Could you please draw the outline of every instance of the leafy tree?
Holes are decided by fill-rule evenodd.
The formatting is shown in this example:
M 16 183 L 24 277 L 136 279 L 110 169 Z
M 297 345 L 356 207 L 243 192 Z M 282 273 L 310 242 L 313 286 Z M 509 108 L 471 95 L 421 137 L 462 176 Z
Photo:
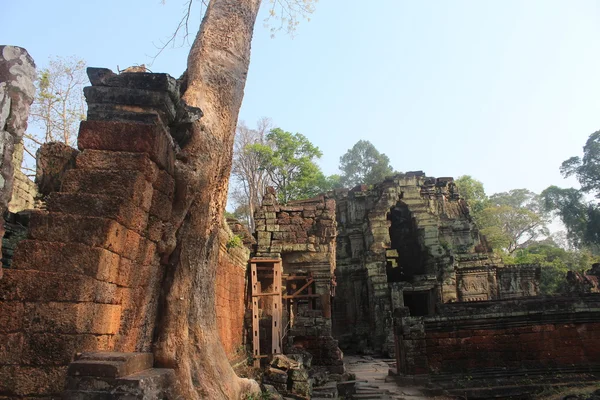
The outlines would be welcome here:
M 360 140 L 340 158 L 341 184 L 345 187 L 353 187 L 360 184 L 374 184 L 382 181 L 387 176 L 393 174 L 393 168 L 391 167 L 389 158 L 384 154 L 379 152 L 369 141 L 364 140 Z
M 581 158 L 577 156 L 570 158 L 562 163 L 560 170 L 564 177 L 575 176 L 581 185 L 581 191 L 585 193 L 594 193 L 596 197 L 600 197 L 600 131 L 596 131 L 590 135 L 583 149 L 585 154 Z
M 486 207 L 488 199 L 484 189 L 483 183 L 469 175 L 464 175 L 457 178 L 455 182 L 459 190 L 460 196 L 466 200 L 470 207 L 471 214 L 476 222 L 482 210 Z
M 505 264 L 539 264 L 541 267 L 540 291 L 544 294 L 555 294 L 563 291 L 566 280 L 566 273 L 569 271 L 575 271 L 582 272 L 590 268 L 593 263 L 598 262 L 598 257 L 592 255 L 589 251 L 573 250 L 567 250 L 559 247 L 551 240 L 547 241 L 535 243 L 528 247 L 519 249 L 510 256 L 504 257 Z
M 83 94 L 83 87 L 88 81 L 86 73 L 86 61 L 73 57 L 68 58 L 58 57 L 51 57 L 47 67 L 39 71 L 36 86 L 36 96 L 32 105 L 30 116 L 32 127 L 25 135 L 25 150 L 34 160 L 37 148 L 44 143 L 56 141 L 73 146 L 76 139 L 80 121 L 85 120 L 86 106 Z
M 578 248 L 588 248 L 596 252 L 600 252 L 600 209 L 597 204 L 586 201 L 583 191 L 572 188 L 565 189 L 555 186 L 551 186 L 544 190 L 541 195 L 544 201 L 544 205 L 547 210 L 552 211 L 560 217 L 567 230 L 567 238 L 572 245 Z
M 486 206 L 477 217 L 477 221 L 481 227 L 481 231 L 487 238 L 493 248 L 505 250 L 510 254 L 519 248 L 523 248 L 549 234 L 547 227 L 547 217 L 541 206 L 540 196 L 526 189 L 515 189 L 508 192 L 494 194 L 485 202 Z
M 233 188 L 231 196 L 236 204 L 236 208 L 245 210 L 243 221 L 247 221 L 250 232 L 254 232 L 254 212 L 260 205 L 265 189 L 269 184 L 269 179 L 266 169 L 262 167 L 262 162 L 261 153 L 254 148 L 253 145 L 266 145 L 266 135 L 273 123 L 267 118 L 263 118 L 258 121 L 256 129 L 250 129 L 242 122 L 238 124 L 234 146 L 232 170 Z
M 551 211 L 560 217 L 567 230 L 567 237 L 573 245 L 579 248 L 588 248 L 595 252 L 600 252 L 600 208 L 597 203 L 586 200 L 585 194 L 593 194 L 600 199 L 600 131 L 596 131 L 590 135 L 583 149 L 583 157 L 572 157 L 562 163 L 560 170 L 564 177 L 575 176 L 581 185 L 581 190 L 571 188 L 567 189 L 551 186 L 542 192 L 545 209 Z
M 292 200 L 307 198 L 311 197 L 323 191 L 323 185 L 327 185 L 327 180 L 314 160 L 322 156 L 322 152 L 303 135 L 299 133 L 294 134 L 283 130 L 279 128 L 275 128 L 266 135 L 267 143 L 250 145 L 249 149 L 260 155 L 262 168 L 266 171 L 267 175 L 277 191 L 280 202 L 286 203 Z

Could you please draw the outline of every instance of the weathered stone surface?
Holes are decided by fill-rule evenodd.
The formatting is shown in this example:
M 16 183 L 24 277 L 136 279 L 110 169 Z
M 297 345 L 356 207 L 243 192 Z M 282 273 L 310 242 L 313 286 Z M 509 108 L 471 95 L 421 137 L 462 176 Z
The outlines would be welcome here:
M 173 174 L 174 162 L 175 158 L 172 140 L 166 131 L 164 127 L 151 124 L 130 123 L 107 121 L 92 121 L 82 121 L 78 139 L 78 146 L 81 150 L 85 149 L 145 153 L 162 168 L 166 170 L 169 174 Z
M 69 365 L 68 372 L 69 376 L 88 376 L 114 378 L 119 378 L 152 368 L 153 364 L 153 357 L 152 353 L 128 353 L 106 352 L 95 352 L 91 353 L 84 353 L 78 356 L 76 360 Z
M 12 46 L 0 46 L 0 215 L 4 215 L 12 196 L 14 176 L 13 154 L 16 146 L 20 144 L 24 133 L 26 129 L 30 106 L 34 99 L 35 89 L 33 82 L 36 78 L 35 63 L 24 48 Z M 0 236 L 4 236 L 4 222 L 0 217 Z M 2 275 L 2 269 L 0 265 L 0 279 Z
M 75 167 L 75 161 L 79 152 L 75 149 L 65 144 L 57 142 L 51 142 L 41 145 L 36 154 L 36 173 L 35 182 L 38 188 L 39 195 L 46 197 L 53 192 L 57 192 L 60 190 L 66 171 Z

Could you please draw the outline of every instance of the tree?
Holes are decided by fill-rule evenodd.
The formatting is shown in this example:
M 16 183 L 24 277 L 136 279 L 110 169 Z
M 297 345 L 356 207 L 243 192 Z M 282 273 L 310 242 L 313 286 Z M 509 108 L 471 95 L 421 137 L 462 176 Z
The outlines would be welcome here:
M 542 211 L 540 196 L 526 189 L 516 189 L 492 195 L 486 202 L 486 207 L 479 213 L 477 221 L 481 228 L 481 233 L 484 234 L 493 248 L 505 250 L 510 254 L 519 248 L 523 248 L 549 234 L 547 227 L 547 215 Z
M 468 205 L 469 205 L 472 217 L 477 221 L 478 217 L 481 212 L 486 207 L 488 199 L 484 189 L 483 183 L 469 175 L 463 175 L 454 180 L 459 190 L 461 197 L 466 200 Z
M 574 188 L 564 189 L 552 185 L 542 192 L 545 210 L 553 212 L 560 217 L 567 230 L 567 236 L 569 240 L 575 247 L 592 249 L 595 253 L 600 251 L 600 209 L 599 204 L 586 200 L 585 194 L 593 194 L 600 199 L 600 131 L 596 131 L 590 135 L 583 149 L 583 157 L 572 157 L 562 163 L 560 170 L 564 177 L 575 176 L 581 185 L 580 191 Z
M 236 208 L 245 210 L 245 215 L 250 232 L 254 232 L 254 212 L 260 205 L 266 187 L 269 183 L 268 176 L 266 169 L 262 167 L 260 153 L 254 150 L 253 145 L 265 145 L 266 135 L 273 123 L 267 118 L 263 118 L 257 122 L 257 129 L 250 129 L 242 122 L 238 125 L 235 138 L 232 171 L 232 176 L 236 185 L 232 192 L 232 196 L 237 206 Z
M 176 195 L 172 217 L 159 249 L 167 266 L 161 302 L 161 319 L 157 325 L 157 337 L 154 344 L 154 353 L 157 366 L 174 368 L 177 377 L 176 398 L 193 400 L 200 399 L 238 399 L 245 393 L 252 393 L 259 390 L 255 382 L 238 378 L 228 362 L 216 329 L 215 284 L 219 250 L 218 231 L 223 219 L 232 160 L 233 141 L 249 66 L 252 35 L 261 0 L 209 0 L 200 28 L 189 53 L 184 81 L 182 98 L 188 105 L 201 108 L 205 116 L 193 125 L 191 138 L 183 147 L 175 165 Z M 293 0 L 288 3 L 301 4 L 307 1 Z
M 393 174 L 393 168 L 391 167 L 389 158 L 384 154 L 379 152 L 369 141 L 364 140 L 360 140 L 340 158 L 341 184 L 345 187 L 353 187 L 360 184 L 366 184 L 371 185 L 383 181 L 385 177 Z
M 286 132 L 279 128 L 275 128 L 266 135 L 267 144 L 256 144 L 248 147 L 259 155 L 262 167 L 266 172 L 278 194 L 279 201 L 284 204 L 294 200 L 312 197 L 322 192 L 327 183 L 327 179 L 314 161 L 322 156 L 321 151 L 315 146 L 302 134 Z
M 86 108 L 83 93 L 83 87 L 88 81 L 86 73 L 86 61 L 72 57 L 68 58 L 56 57 L 51 57 L 47 67 L 39 71 L 36 86 L 36 96 L 32 105 L 30 117 L 35 129 L 31 130 L 25 135 L 26 143 L 25 149 L 31 157 L 35 158 L 36 149 L 43 143 L 57 141 L 72 146 L 76 139 L 80 121 L 85 119 Z

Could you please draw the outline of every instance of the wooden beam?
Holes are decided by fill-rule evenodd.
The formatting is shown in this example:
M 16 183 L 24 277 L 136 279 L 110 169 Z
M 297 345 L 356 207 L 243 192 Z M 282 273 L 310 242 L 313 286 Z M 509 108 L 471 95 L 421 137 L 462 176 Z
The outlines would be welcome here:
M 275 295 L 273 298 L 272 333 L 272 354 L 281 354 L 281 344 L 282 302 L 281 292 L 282 280 L 282 263 L 280 261 L 274 264 L 273 269 L 274 278 L 273 279 L 273 290 Z
M 294 299 L 313 298 L 317 298 L 322 296 L 318 294 L 313 294 L 307 295 L 309 294 L 304 295 L 298 294 L 300 295 L 283 295 L 282 298 L 285 299 Z
M 252 305 L 252 331 L 253 345 L 254 367 L 260 368 L 260 361 L 257 357 L 260 355 L 259 318 L 258 298 L 254 296 L 259 294 L 260 290 L 258 286 L 256 264 L 251 262 L 251 283 Z
M 292 296 L 295 296 L 302 292 L 305 289 L 311 285 L 314 281 L 312 278 L 308 280 L 306 284 L 305 284 L 299 289 L 294 293 L 293 292 Z

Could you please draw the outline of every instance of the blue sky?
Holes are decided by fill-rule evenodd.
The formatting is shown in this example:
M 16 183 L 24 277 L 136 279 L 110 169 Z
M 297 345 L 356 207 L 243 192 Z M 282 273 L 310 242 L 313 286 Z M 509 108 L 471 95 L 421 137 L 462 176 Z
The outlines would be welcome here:
M 569 186 L 574 182 L 561 179 L 558 169 L 561 162 L 572 155 L 579 155 L 588 135 L 600 128 L 600 1 L 572 0 L 464 0 L 411 1 L 397 0 L 320 0 L 310 22 L 302 22 L 294 39 L 282 33 L 272 40 L 260 17 L 256 26 L 251 65 L 240 118 L 252 126 L 259 117 L 268 116 L 283 129 L 304 134 L 325 153 L 320 164 L 326 174 L 336 173 L 340 156 L 360 139 L 368 140 L 390 157 L 393 167 L 398 171 L 423 170 L 430 176 L 459 176 L 467 173 L 484 182 L 488 194 L 523 187 L 539 192 L 550 185 Z M 26 47 L 42 68 L 50 55 L 81 57 L 90 65 L 113 68 L 152 62 L 156 44 L 170 35 L 182 15 L 184 0 L 168 0 L 164 6 L 157 0 L 50 1 L 40 0 L 0 0 L 3 17 L 0 26 L 1 42 Z M 168 72 L 177 77 L 184 71 L 188 47 L 165 50 L 150 68 L 156 72 Z M 190 24 L 193 31 L 199 24 L 199 8 Z

